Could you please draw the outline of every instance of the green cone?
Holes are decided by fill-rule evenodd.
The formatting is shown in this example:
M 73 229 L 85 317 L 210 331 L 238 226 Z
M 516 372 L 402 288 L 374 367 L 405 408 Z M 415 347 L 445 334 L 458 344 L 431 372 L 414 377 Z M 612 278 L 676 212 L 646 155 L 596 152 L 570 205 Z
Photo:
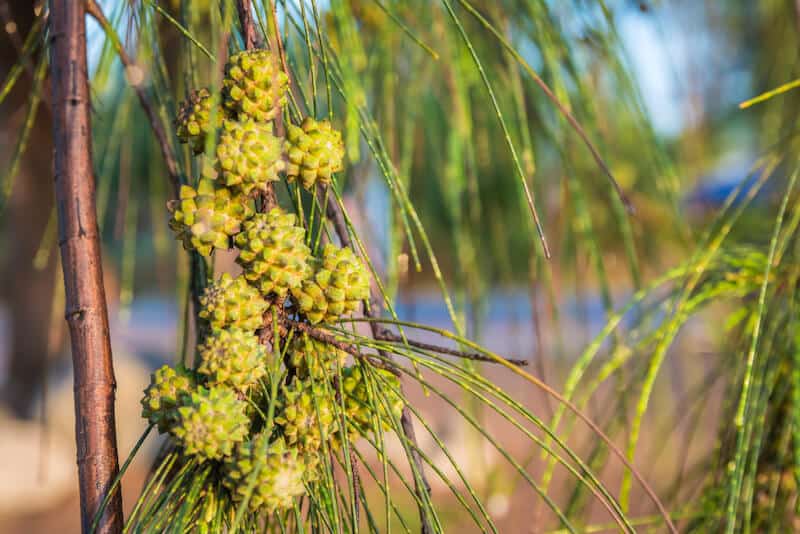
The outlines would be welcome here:
M 244 269 L 244 275 L 249 282 L 260 290 L 264 296 L 274 293 L 280 296 L 286 295 L 288 290 L 299 287 L 310 271 L 308 264 L 310 250 L 305 244 L 305 230 L 297 225 L 295 215 L 286 213 L 279 208 L 273 208 L 269 213 L 256 215 L 244 223 L 241 233 L 236 237 L 235 242 L 240 251 L 237 261 Z
M 308 116 L 299 127 L 291 124 L 287 124 L 287 134 L 286 149 L 289 162 L 287 169 L 287 176 L 289 180 L 299 179 L 305 188 L 310 190 L 316 183 L 329 184 L 333 173 L 342 170 L 345 150 L 340 132 L 334 129 L 328 121 L 317 121 Z
M 257 290 L 249 285 L 242 275 L 233 279 L 228 273 L 224 273 L 216 282 L 208 286 L 200 300 L 201 308 L 199 315 L 203 319 L 207 320 L 212 329 L 222 329 L 229 328 L 250 331 L 254 331 L 262 326 L 264 314 L 269 304 L 262 298 Z
M 296 498 L 306 493 L 303 481 L 306 469 L 303 459 L 296 449 L 287 447 L 282 437 L 269 444 L 264 442 L 270 437 L 263 433 L 250 440 L 243 442 L 238 446 L 234 455 L 224 461 L 225 477 L 223 482 L 230 491 L 235 501 L 241 501 L 246 494 L 250 476 L 259 461 L 261 467 L 256 476 L 255 485 L 248 503 L 249 508 L 254 511 L 264 511 L 269 514 L 291 508 Z M 266 449 L 266 457 L 260 456 Z
M 348 427 L 348 436 L 351 441 L 360 436 L 365 436 L 375 431 L 375 418 L 379 422 L 384 430 L 391 430 L 391 419 L 397 420 L 401 417 L 404 403 L 398 393 L 400 385 L 398 377 L 386 370 L 377 368 L 372 369 L 378 376 L 372 385 L 372 396 L 360 365 L 355 365 L 342 370 L 342 385 L 344 409 Z M 374 409 L 378 410 L 377 417 L 373 417 Z M 341 436 L 335 443 L 341 440 Z
M 302 380 L 296 379 L 288 386 L 284 385 L 282 389 L 282 396 L 275 421 L 281 428 L 287 445 L 297 447 L 302 454 L 316 454 L 320 447 L 323 439 L 331 437 L 338 427 L 335 414 L 333 391 L 320 381 L 312 384 L 311 380 Z
M 332 345 L 315 340 L 305 336 L 299 336 L 294 338 L 288 353 L 288 363 L 295 370 L 295 374 L 302 379 L 312 375 L 316 380 L 328 379 L 333 375 L 338 360 L 338 365 L 343 367 L 347 358 L 348 354 Z
M 193 373 L 181 365 L 175 368 L 165 365 L 152 373 L 150 384 L 144 391 L 144 395 L 141 401 L 142 407 L 142 417 L 146 419 L 152 424 L 156 424 L 160 433 L 168 432 L 175 423 L 178 417 L 177 409 L 182 403 L 185 397 L 189 396 L 195 387 L 196 381 Z
M 229 189 L 217 185 L 214 179 L 201 178 L 196 189 L 187 185 L 181 187 L 179 200 L 170 202 L 169 207 L 172 212 L 170 226 L 187 250 L 196 249 L 202 256 L 209 256 L 214 249 L 229 249 L 230 238 L 240 232 L 242 222 L 252 213 L 244 197 L 232 194 Z
M 188 99 L 181 103 L 174 124 L 176 128 L 176 133 L 181 143 L 189 144 L 195 154 L 204 153 L 206 138 L 221 126 L 223 113 L 219 107 L 214 114 L 214 106 L 219 105 L 219 101 L 214 99 L 207 89 L 193 90 Z
M 201 363 L 197 370 L 201 374 L 207 377 L 208 385 L 228 385 L 240 391 L 256 383 L 267 374 L 266 367 L 268 352 L 266 347 L 259 343 L 258 337 L 253 333 L 240 330 L 232 330 L 225 329 L 212 331 L 198 348 L 198 353 L 201 359 Z
M 324 249 L 322 259 L 314 274 L 313 280 L 306 280 L 301 287 L 292 291 L 300 310 L 312 324 L 323 322 L 333 322 L 343 315 L 351 313 L 357 310 L 361 302 L 369 297 L 369 279 L 365 268 L 349 248 L 338 248 L 331 244 L 327 244 Z
M 178 410 L 178 420 L 172 429 L 172 433 L 187 454 L 211 460 L 220 459 L 231 454 L 235 445 L 245 440 L 248 432 L 249 420 L 245 414 L 247 406 L 246 402 L 238 398 L 236 392 L 227 388 L 216 386 L 208 389 L 203 387 L 197 388 Z
M 286 103 L 288 84 L 288 77 L 281 67 L 278 57 L 270 51 L 258 49 L 239 52 L 231 56 L 226 66 L 226 74 L 223 80 L 224 107 L 234 116 L 243 119 L 248 117 L 258 122 L 265 122 L 274 119 Z
M 278 173 L 284 168 L 284 162 L 281 156 L 282 150 L 281 141 L 274 136 L 271 123 L 261 124 L 249 119 L 241 122 L 225 121 L 217 150 L 218 165 L 220 170 L 219 179 L 229 187 L 233 187 L 247 196 L 253 189 L 266 190 L 268 184 L 279 179 Z

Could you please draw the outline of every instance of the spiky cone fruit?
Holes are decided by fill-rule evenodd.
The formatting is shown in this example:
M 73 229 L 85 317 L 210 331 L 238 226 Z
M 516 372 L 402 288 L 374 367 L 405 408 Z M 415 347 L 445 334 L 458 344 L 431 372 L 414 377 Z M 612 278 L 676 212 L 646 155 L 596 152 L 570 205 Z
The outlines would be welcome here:
M 244 277 L 240 276 L 234 278 L 225 272 L 216 282 L 208 286 L 200 300 L 201 309 L 198 315 L 207 321 L 212 329 L 237 329 L 249 331 L 254 331 L 262 326 L 264 313 L 268 307 L 268 303 L 263 299 L 258 291 L 247 283 Z
M 231 56 L 226 66 L 223 82 L 223 104 L 232 115 L 241 119 L 249 117 L 258 122 L 265 122 L 275 119 L 287 102 L 288 76 L 282 69 L 279 59 L 272 51 L 260 49 L 242 51 Z
M 334 373 L 337 365 L 343 367 L 346 361 L 348 354 L 333 345 L 312 339 L 307 336 L 298 336 L 293 339 L 288 352 L 288 364 L 293 368 L 296 375 L 302 379 L 311 376 L 317 380 L 329 379 Z
M 172 428 L 172 433 L 187 455 L 196 455 L 207 460 L 218 460 L 231 455 L 235 446 L 244 441 L 248 432 L 249 420 L 246 414 L 247 405 L 244 400 L 240 400 L 234 390 L 219 386 L 213 386 L 209 388 L 199 387 L 190 395 L 178 409 L 178 420 Z
M 241 501 L 246 495 L 250 476 L 258 464 L 261 464 L 248 504 L 249 508 L 254 512 L 264 511 L 269 514 L 291 508 L 296 498 L 305 493 L 304 480 L 306 469 L 303 457 L 296 449 L 287 447 L 284 440 L 281 436 L 271 443 L 267 442 L 269 438 L 268 434 L 262 433 L 257 436 L 240 444 L 232 457 L 226 459 L 224 464 L 225 472 L 223 483 L 230 491 L 235 501 Z
M 323 439 L 328 439 L 338 428 L 335 412 L 333 391 L 322 382 L 295 379 L 288 385 L 282 386 L 282 395 L 275 421 L 281 428 L 287 445 L 296 447 L 303 453 L 316 453 L 321 446 Z
M 397 420 L 401 417 L 404 404 L 402 399 L 398 393 L 400 386 L 398 377 L 384 369 L 374 368 L 373 370 L 377 375 L 371 386 L 367 384 L 363 371 L 359 365 L 355 365 L 342 370 L 342 396 L 349 439 L 353 440 L 359 436 L 366 436 L 376 430 L 376 420 L 384 430 L 392 429 L 391 420 Z
M 281 208 L 274 208 L 265 214 L 259 213 L 244 223 L 241 233 L 236 236 L 235 242 L 240 251 L 237 261 L 244 269 L 244 277 L 265 296 L 273 293 L 279 296 L 285 296 L 289 290 L 299 287 L 304 279 L 309 276 L 310 270 L 308 263 L 310 252 L 304 241 L 306 230 L 296 225 L 296 215 L 286 213 Z
M 169 202 L 168 207 L 173 214 L 169 224 L 187 250 L 197 250 L 202 256 L 209 256 L 214 249 L 229 249 L 230 238 L 239 233 L 242 223 L 252 212 L 243 196 L 234 194 L 227 188 L 217 184 L 215 180 L 205 176 L 199 182 L 197 188 L 186 185 L 181 186 L 179 200 Z
M 198 347 L 198 352 L 201 362 L 197 369 L 198 373 L 205 376 L 209 385 L 227 385 L 241 392 L 255 384 L 266 375 L 267 356 L 268 352 L 266 347 L 259 343 L 258 337 L 251 331 L 231 329 L 216 329 L 211 332 Z
M 204 152 L 207 138 L 211 135 L 221 126 L 223 113 L 218 101 L 205 87 L 201 89 L 192 91 L 188 98 L 181 103 L 174 124 L 176 128 L 176 133 L 181 143 L 188 144 L 196 155 Z
M 317 121 L 310 117 L 306 117 L 300 127 L 287 123 L 287 134 L 286 149 L 288 161 L 286 172 L 289 181 L 299 179 L 305 188 L 310 190 L 315 184 L 320 183 L 325 185 L 329 184 L 333 173 L 342 170 L 345 151 L 341 133 L 333 128 L 327 120 Z
M 339 248 L 329 243 L 324 247 L 321 261 L 315 271 L 313 280 L 306 280 L 301 287 L 292 291 L 300 310 L 312 324 L 323 322 L 333 322 L 342 316 L 357 310 L 361 302 L 369 297 L 369 280 L 365 267 L 349 248 Z
M 306 318 L 310 323 L 315 324 L 319 323 L 328 318 L 327 313 L 327 298 L 323 289 L 312 279 L 308 280 L 303 280 L 300 286 L 291 290 L 293 296 L 297 303 L 298 309 Z
M 185 397 L 189 396 L 195 387 L 196 381 L 193 372 L 180 365 L 174 368 L 167 365 L 164 365 L 152 374 L 149 386 L 144 390 L 144 394 L 141 400 L 142 410 L 142 417 L 146 419 L 152 424 L 156 424 L 160 433 L 168 432 L 178 419 L 178 408 L 182 403 Z
M 278 174 L 285 166 L 282 156 L 282 141 L 273 135 L 272 123 L 258 123 L 251 119 L 240 121 L 225 120 L 217 149 L 217 159 L 219 170 L 219 178 L 226 186 L 232 187 L 246 196 L 254 189 L 266 191 L 269 183 L 279 180 Z

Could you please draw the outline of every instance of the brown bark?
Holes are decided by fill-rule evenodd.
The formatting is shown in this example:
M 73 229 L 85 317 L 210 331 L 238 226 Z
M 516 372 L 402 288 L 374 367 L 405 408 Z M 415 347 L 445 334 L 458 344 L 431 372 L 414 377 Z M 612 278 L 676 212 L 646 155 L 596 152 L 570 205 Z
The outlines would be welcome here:
M 55 150 L 55 182 L 59 235 L 66 299 L 66 315 L 71 337 L 74 378 L 77 454 L 80 487 L 82 531 L 88 533 L 93 519 L 118 472 L 114 410 L 115 387 L 95 204 L 95 186 L 92 166 L 90 108 L 86 50 L 85 3 L 74 0 L 50 0 L 51 31 L 51 67 L 53 131 Z M 120 533 L 122 525 L 121 493 L 116 490 L 97 526 L 97 533 Z
M 418 476 L 414 476 L 414 488 L 420 503 L 424 503 L 426 495 L 431 496 L 431 488 L 427 478 L 416 438 L 412 416 L 408 406 L 404 406 L 401 418 L 401 427 L 405 436 L 413 446 L 410 450 L 410 459 Z M 332 222 L 335 230 L 343 247 L 354 248 L 350 238 L 344 214 L 338 203 L 333 199 L 327 199 L 326 215 Z M 370 287 L 370 306 L 363 308 L 364 317 L 372 319 L 379 318 L 382 307 L 382 299 L 373 286 Z M 421 526 L 421 534 L 430 534 L 433 530 L 427 511 L 423 505 L 419 503 L 418 510 Z M 371 321 L 370 326 L 373 338 L 380 339 L 386 334 L 378 321 Z M 383 351 L 379 351 L 385 359 L 392 360 L 391 356 Z M 325 195 L 320 193 L 317 198 L 325 205 Z
M 253 20 L 250 0 L 238 0 L 236 4 L 239 18 L 242 29 L 242 35 L 245 45 L 245 49 L 249 50 L 255 48 L 257 44 L 257 40 L 255 26 Z

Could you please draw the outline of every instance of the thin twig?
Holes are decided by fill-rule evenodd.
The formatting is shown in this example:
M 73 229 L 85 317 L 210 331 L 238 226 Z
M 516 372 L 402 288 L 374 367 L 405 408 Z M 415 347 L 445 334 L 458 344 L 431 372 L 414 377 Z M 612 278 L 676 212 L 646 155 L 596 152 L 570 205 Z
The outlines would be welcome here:
M 178 197 L 181 181 L 179 167 L 173 153 L 162 123 L 153 105 L 141 84 L 134 84 L 128 83 L 137 95 L 141 106 L 147 116 L 156 139 L 160 147 L 173 189 L 174 197 Z M 115 35 L 112 26 L 95 0 L 86 0 L 86 12 L 91 15 L 104 29 L 114 45 L 121 62 L 127 73 L 140 68 L 127 52 Z
M 321 205 L 326 206 L 326 216 L 332 222 L 341 244 L 345 248 L 352 248 L 352 241 L 349 234 L 343 212 L 338 205 L 335 198 L 329 198 L 329 187 L 318 188 L 316 194 L 318 201 Z
M 245 45 L 245 49 L 249 50 L 255 48 L 257 44 L 256 40 L 257 38 L 251 10 L 251 0 L 239 0 L 237 3 L 237 10 L 242 30 L 242 35 Z
M 411 460 L 418 475 L 414 477 L 415 491 L 420 502 L 424 502 L 427 496 L 423 494 L 423 490 L 430 499 L 431 489 L 424 468 L 415 434 L 413 423 L 408 407 L 404 406 L 401 418 L 401 426 L 406 438 L 415 446 L 410 449 Z M 326 215 L 331 221 L 343 247 L 352 248 L 352 242 L 350 238 L 344 214 L 340 205 L 332 198 L 327 202 Z M 371 306 L 364 306 L 363 313 L 366 318 L 374 319 L 376 311 L 380 308 L 381 299 L 373 286 L 370 290 Z M 424 506 L 420 504 L 418 508 L 420 518 L 422 534 L 429 534 L 434 532 Z M 381 340 L 382 327 L 376 321 L 369 321 L 373 339 Z M 380 349 L 379 354 L 387 361 L 393 361 L 393 356 Z
M 317 341 L 334 346 L 339 350 L 343 351 L 357 358 L 361 358 L 362 354 L 356 346 L 342 341 L 338 339 L 331 333 L 319 328 L 314 327 L 306 323 L 293 320 L 279 314 L 279 319 L 285 327 L 294 329 L 299 332 L 306 334 L 311 338 Z
M 426 343 L 405 338 L 394 333 L 387 329 L 382 329 L 377 334 L 376 339 L 406 344 L 406 345 L 424 350 L 453 356 L 469 360 L 491 363 L 498 363 L 493 359 L 475 352 L 467 352 L 442 346 Z M 507 359 L 508 362 L 518 366 L 524 366 L 528 365 L 527 360 L 517 359 Z
M 353 499 L 355 503 L 355 511 L 354 526 L 358 525 L 360 521 L 360 507 L 359 503 L 360 495 L 360 480 L 358 460 L 352 448 L 350 448 L 349 455 L 353 477 L 352 490 L 353 488 Z M 354 530 L 358 530 L 355 527 Z
M 289 70 L 282 41 L 280 37 L 279 28 L 277 17 L 277 2 L 274 0 L 270 0 L 270 7 L 271 19 L 275 34 L 275 42 L 273 43 L 278 53 L 281 63 L 284 72 L 289 76 Z

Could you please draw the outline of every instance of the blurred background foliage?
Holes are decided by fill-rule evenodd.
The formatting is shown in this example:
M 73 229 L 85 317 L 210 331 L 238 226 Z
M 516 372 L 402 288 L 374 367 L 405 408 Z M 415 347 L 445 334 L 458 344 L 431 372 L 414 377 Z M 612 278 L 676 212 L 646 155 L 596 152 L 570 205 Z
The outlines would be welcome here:
M 727 2 L 684 0 L 442 0 L 285 1 L 278 1 L 278 15 L 294 78 L 297 107 L 319 117 L 330 115 L 346 137 L 348 165 L 337 181 L 346 209 L 402 319 L 423 318 L 478 340 L 506 355 L 530 359 L 533 372 L 584 408 L 636 462 L 686 526 L 718 532 L 721 509 L 729 526 L 757 531 L 792 529 L 799 460 L 795 322 L 797 196 L 793 189 L 800 90 L 790 91 L 742 110 L 738 103 L 799 77 L 800 17 L 796 3 L 782 0 Z M 89 24 L 99 213 L 109 296 L 116 305 L 119 328 L 135 323 L 136 302 L 168 302 L 172 315 L 180 318 L 189 285 L 189 261 L 167 230 L 165 204 L 172 195 L 161 154 L 130 84 L 141 87 L 156 105 L 157 116 L 168 126 L 180 101 L 200 80 L 220 84 L 220 61 L 236 15 L 231 3 L 210 1 L 102 1 L 121 45 L 136 59 L 136 68 L 122 69 L 113 40 L 94 21 Z M 6 344 L 3 398 L 17 417 L 32 418 L 49 369 L 57 369 L 65 347 L 50 164 L 48 93 L 41 43 L 43 7 L 26 2 L 0 1 L 4 33 L 0 41 L 2 193 L 0 204 Z M 587 434 L 573 436 L 562 408 L 555 407 L 553 427 L 596 469 L 622 488 L 619 499 L 627 506 L 626 475 L 607 466 L 608 450 Z M 580 485 L 572 490 L 561 481 L 559 504 L 576 517 L 595 518 Z M 545 486 L 560 475 L 536 450 L 529 465 Z M 529 187 L 552 255 L 547 260 L 525 196 Z M 185 169 L 192 169 L 188 152 L 171 137 L 170 148 Z M 509 485 L 500 469 L 489 484 L 506 496 Z M 507 339 L 502 322 L 512 322 L 527 343 Z M 553 414 L 535 393 L 528 398 L 543 418 Z M 759 425 L 721 425 L 746 412 Z M 607 176 L 617 181 L 634 210 L 630 214 Z M 653 509 L 634 497 L 632 507 L 643 514 Z M 764 520 L 780 508 L 784 524 Z M 755 389 L 741 398 L 743 382 Z M 179 327 L 159 335 L 181 336 Z

